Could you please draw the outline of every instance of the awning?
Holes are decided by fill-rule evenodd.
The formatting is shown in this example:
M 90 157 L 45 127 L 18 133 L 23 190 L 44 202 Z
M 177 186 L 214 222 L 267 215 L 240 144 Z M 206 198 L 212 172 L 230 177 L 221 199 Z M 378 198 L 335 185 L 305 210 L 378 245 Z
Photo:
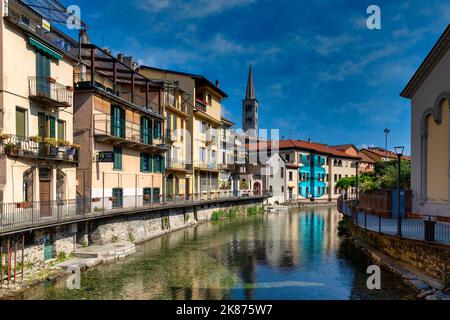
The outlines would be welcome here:
M 29 44 L 49 55 L 54 58 L 58 60 L 62 60 L 63 59 L 63 55 L 60 54 L 54 50 L 50 48 L 41 42 L 32 37 L 29 37 Z

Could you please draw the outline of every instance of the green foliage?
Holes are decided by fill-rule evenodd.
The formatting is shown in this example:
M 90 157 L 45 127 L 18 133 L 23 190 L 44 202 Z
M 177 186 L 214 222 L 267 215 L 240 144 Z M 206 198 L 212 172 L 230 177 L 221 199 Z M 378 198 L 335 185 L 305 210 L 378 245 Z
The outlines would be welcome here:
M 364 173 L 359 176 L 359 188 L 362 193 L 381 189 L 392 190 L 397 188 L 397 178 L 398 174 L 397 161 L 392 161 L 388 162 L 377 162 L 375 166 L 375 173 Z M 405 161 L 402 161 L 401 166 L 401 189 L 409 190 L 411 186 L 411 171 L 409 162 Z M 356 187 L 357 183 L 356 177 L 351 177 L 347 178 L 343 178 L 336 183 L 336 189 L 345 190 Z
M 256 215 L 260 213 L 264 213 L 264 207 L 258 206 L 255 205 L 255 206 L 248 207 L 247 210 L 247 214 L 250 215 Z
M 351 219 L 345 218 L 339 222 L 338 227 L 338 232 L 339 236 L 344 236 L 349 234 L 349 230 L 350 220 Z
M 170 221 L 169 216 L 164 216 L 162 219 L 162 224 L 163 230 L 171 229 L 170 228 Z
M 66 253 L 64 252 L 59 252 L 56 259 L 56 262 L 59 263 L 66 261 L 68 258 Z
M 134 235 L 131 231 L 128 235 L 128 238 L 129 242 L 133 242 L 132 243 L 136 240 Z
M 222 210 L 214 212 L 213 211 L 212 218 L 210 218 L 214 221 L 219 221 L 225 219 L 229 219 L 236 218 L 238 213 L 237 209 L 234 208 L 227 211 Z

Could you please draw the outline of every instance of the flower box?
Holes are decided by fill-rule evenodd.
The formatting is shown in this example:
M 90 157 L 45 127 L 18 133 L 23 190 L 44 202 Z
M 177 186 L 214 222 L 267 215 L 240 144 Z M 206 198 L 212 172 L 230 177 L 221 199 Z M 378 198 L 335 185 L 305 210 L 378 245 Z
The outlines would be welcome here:
M 97 203 L 101 202 L 101 198 L 93 198 L 92 201 L 93 203 Z
M 26 209 L 30 208 L 31 204 L 27 202 L 23 202 L 21 203 L 17 203 L 17 208 L 20 209 Z

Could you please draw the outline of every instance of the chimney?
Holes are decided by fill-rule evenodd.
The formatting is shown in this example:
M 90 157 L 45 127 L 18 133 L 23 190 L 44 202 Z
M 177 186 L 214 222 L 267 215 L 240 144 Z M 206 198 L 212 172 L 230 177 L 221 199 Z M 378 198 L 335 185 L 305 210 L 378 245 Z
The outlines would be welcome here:
M 312 141 L 310 137 L 308 140 L 309 145 L 310 144 L 312 144 Z
M 218 89 L 220 87 L 220 83 L 219 80 L 217 80 L 216 79 L 215 84 Z
M 119 53 L 117 57 L 118 60 L 124 64 L 131 68 L 134 68 L 133 59 L 133 57 L 131 56 L 126 56 L 122 53 Z
M 88 44 L 90 43 L 90 39 L 88 34 L 86 30 L 82 30 L 81 32 L 80 30 L 79 39 L 80 43 L 84 44 Z

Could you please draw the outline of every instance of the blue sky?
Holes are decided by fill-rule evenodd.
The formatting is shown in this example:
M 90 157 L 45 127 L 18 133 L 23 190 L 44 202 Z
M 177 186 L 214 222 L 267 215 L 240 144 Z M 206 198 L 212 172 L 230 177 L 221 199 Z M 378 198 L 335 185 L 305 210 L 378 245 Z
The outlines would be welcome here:
M 285 138 L 312 139 L 323 143 L 334 144 L 353 143 L 359 146 L 374 145 L 384 146 L 384 128 L 391 128 L 390 146 L 403 145 L 410 146 L 410 102 L 398 96 L 401 91 L 448 24 L 450 16 L 450 3 L 442 1 L 343 1 L 312 0 L 308 1 L 230 0 L 128 0 L 93 1 L 89 0 L 70 0 L 62 3 L 79 5 L 82 10 L 82 18 L 90 27 L 91 41 L 110 49 L 115 53 L 122 52 L 134 56 L 139 63 L 158 67 L 203 74 L 213 81 L 219 79 L 222 87 L 231 97 L 224 102 L 224 115 L 241 125 L 241 101 L 244 96 L 249 63 L 253 63 L 257 97 L 260 102 L 260 125 L 264 128 L 279 128 Z M 366 8 L 372 4 L 379 5 L 382 12 L 382 30 L 367 30 L 366 25 Z

